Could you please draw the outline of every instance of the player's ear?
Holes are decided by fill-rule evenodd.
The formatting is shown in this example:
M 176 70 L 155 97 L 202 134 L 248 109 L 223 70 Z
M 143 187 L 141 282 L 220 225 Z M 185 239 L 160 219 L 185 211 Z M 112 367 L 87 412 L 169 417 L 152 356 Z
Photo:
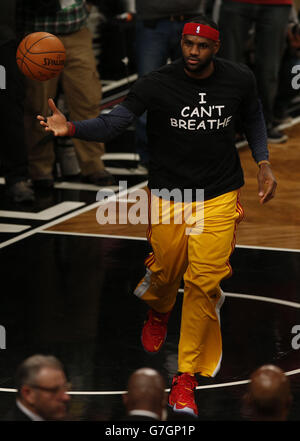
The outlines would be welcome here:
M 220 45 L 220 40 L 216 40 L 218 41 L 215 41 L 214 48 L 214 54 L 217 54 L 220 48 L 221 44 Z
M 183 47 L 183 38 L 181 38 L 180 44 L 181 46 L 181 50 Z

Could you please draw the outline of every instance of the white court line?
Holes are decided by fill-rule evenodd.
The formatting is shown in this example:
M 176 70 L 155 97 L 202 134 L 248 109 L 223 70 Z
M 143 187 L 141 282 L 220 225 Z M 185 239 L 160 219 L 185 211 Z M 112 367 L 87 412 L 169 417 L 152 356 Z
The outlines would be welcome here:
M 300 308 L 300 303 L 292 302 L 280 299 L 266 297 L 262 296 L 252 295 L 237 293 L 232 293 L 224 292 L 225 297 L 240 298 L 268 302 L 278 304 L 295 308 Z M 184 290 L 181 287 L 178 291 L 178 292 L 183 293 Z
M 54 184 L 54 187 L 57 189 L 74 190 L 97 191 L 99 190 L 109 188 L 106 186 L 102 186 L 91 184 L 86 183 L 76 182 L 61 181 Z M 110 189 L 114 191 L 118 189 L 120 187 L 116 186 L 109 186 Z
M 12 224 L 8 224 L 0 223 L 0 232 L 3 233 L 18 233 L 27 229 L 31 228 L 31 225 Z
M 56 234 L 61 235 L 78 236 L 100 238 L 111 238 L 111 236 L 106 234 L 88 233 L 77 233 L 60 231 L 44 230 L 45 231 L 40 231 L 37 233 L 47 234 L 51 234 L 55 235 Z M 121 239 L 147 241 L 147 239 L 143 237 L 122 236 L 115 235 L 114 234 L 113 239 Z
M 283 304 L 291 307 L 300 308 L 300 303 L 288 302 L 284 300 L 255 296 L 248 296 L 244 294 L 232 293 L 225 293 L 224 291 L 225 296 L 240 298 L 248 298 L 254 300 L 270 301 L 270 302 Z M 122 395 L 128 392 L 124 390 L 122 391 L 73 391 L 68 393 L 71 395 L 99 396 L 102 395 Z M 237 381 L 199 386 L 196 387 L 197 390 L 202 389 L 211 389 L 224 387 L 228 387 L 246 384 L 250 382 L 250 379 Z M 286 376 L 296 375 L 300 373 L 300 369 L 295 369 L 285 373 Z M 18 390 L 11 388 L 0 388 L 0 392 L 15 392 Z M 170 388 L 164 390 L 167 392 L 170 392 Z M 181 288 L 179 291 L 180 292 L 184 291 Z
M 64 221 L 68 220 L 78 215 L 91 210 L 98 207 L 104 203 L 102 201 L 98 201 L 94 203 L 86 206 L 75 211 L 67 215 L 61 217 L 55 220 L 45 224 L 33 229 L 26 233 L 21 234 L 16 237 L 1 243 L 0 244 L 0 249 L 10 245 L 33 235 Z M 141 183 L 127 189 L 127 188 L 118 193 L 114 194 L 106 199 L 106 203 L 111 199 L 115 200 L 116 194 L 120 199 L 127 194 L 129 194 L 137 189 L 142 188 L 147 184 L 148 180 Z
M 65 213 L 75 209 L 83 206 L 86 203 L 82 202 L 65 201 L 36 213 L 32 212 L 12 211 L 4 210 L 0 210 L 0 217 L 15 218 L 21 219 L 40 220 L 50 220 Z
M 126 389 L 121 391 L 71 391 L 67 393 L 70 395 L 81 395 L 89 396 L 122 395 L 127 393 Z M 197 390 L 204 389 L 213 389 L 225 387 L 229 387 L 247 384 L 250 382 L 250 378 L 246 380 L 242 380 L 233 382 L 221 383 L 199 386 L 196 387 Z M 296 375 L 300 373 L 300 368 L 295 370 L 289 371 L 284 374 L 287 376 Z M 14 393 L 18 391 L 12 388 L 0 388 L 0 392 L 5 392 Z M 167 388 L 164 392 L 169 392 L 171 388 Z
M 292 252 L 299 253 L 300 249 L 281 248 L 271 247 L 256 246 L 248 245 L 236 245 L 235 248 L 256 249 L 260 250 L 275 251 L 288 252 Z M 147 241 L 147 237 L 127 236 L 118 236 L 107 234 L 102 234 L 101 233 L 101 237 L 115 238 L 118 239 L 123 238 L 127 240 L 143 240 Z M 66 232 L 65 234 L 76 235 L 74 236 L 86 235 L 85 233 L 71 232 Z M 96 234 L 91 234 L 91 236 L 96 236 L 94 237 L 100 236 L 100 235 Z M 59 234 L 63 234 L 60 230 Z M 126 200 L 129 202 L 130 200 L 131 199 Z M 132 202 L 136 202 L 135 200 L 133 201 L 132 199 Z M 52 233 L 56 233 L 54 230 Z M 120 201 L 123 202 L 122 198 Z M 118 203 L 118 198 L 117 201 Z
M 256 300 L 261 301 L 273 303 L 296 308 L 300 308 L 300 303 L 297 303 L 279 299 L 260 296 L 258 296 L 243 294 L 225 293 L 226 298 L 227 297 L 238 298 L 238 297 L 252 300 Z
M 290 252 L 295 252 L 299 253 L 300 251 L 300 249 L 296 249 L 275 247 L 254 246 L 251 245 L 236 245 L 236 248 L 256 249 L 275 251 Z
M 137 200 L 133 199 L 117 199 L 116 203 L 117 202 L 128 203 L 134 203 L 138 202 Z

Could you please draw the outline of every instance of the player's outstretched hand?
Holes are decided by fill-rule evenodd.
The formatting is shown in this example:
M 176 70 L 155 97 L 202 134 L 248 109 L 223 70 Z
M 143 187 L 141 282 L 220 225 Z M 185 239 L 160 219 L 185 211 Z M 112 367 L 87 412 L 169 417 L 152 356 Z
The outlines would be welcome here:
M 44 127 L 46 131 L 51 131 L 56 136 L 64 136 L 68 135 L 69 128 L 68 126 L 66 117 L 59 110 L 55 105 L 53 99 L 49 98 L 48 100 L 48 104 L 52 112 L 52 116 L 46 117 L 39 115 L 38 114 L 37 118 L 40 122 L 40 124 Z
M 273 198 L 274 198 L 277 185 L 276 179 L 275 178 L 269 165 L 265 164 L 261 165 L 263 166 L 260 166 L 257 178 L 258 180 L 258 193 L 260 200 L 260 204 L 264 204 Z

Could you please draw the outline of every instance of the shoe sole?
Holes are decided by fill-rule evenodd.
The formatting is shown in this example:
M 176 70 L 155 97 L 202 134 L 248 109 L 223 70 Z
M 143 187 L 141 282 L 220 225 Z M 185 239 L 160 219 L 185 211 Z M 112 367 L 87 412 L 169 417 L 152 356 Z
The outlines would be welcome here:
M 192 408 L 186 407 L 185 407 L 181 409 L 177 409 L 176 407 L 176 403 L 173 405 L 172 406 L 169 402 L 168 405 L 168 406 L 173 409 L 174 412 L 179 413 L 189 413 L 187 414 L 194 416 L 192 417 L 198 418 L 198 415 L 194 412 Z

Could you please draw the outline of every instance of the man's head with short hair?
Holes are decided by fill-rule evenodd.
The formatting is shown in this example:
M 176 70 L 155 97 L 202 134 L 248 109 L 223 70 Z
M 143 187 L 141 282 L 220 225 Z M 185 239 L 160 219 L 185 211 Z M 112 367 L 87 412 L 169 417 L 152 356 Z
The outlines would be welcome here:
M 196 23 L 200 24 L 207 25 L 217 30 L 219 30 L 218 24 L 215 21 L 208 17 L 203 14 L 199 14 L 199 15 L 194 17 L 186 22 L 189 23 Z
M 283 421 L 287 419 L 292 400 L 289 380 L 282 370 L 278 367 L 270 364 L 268 365 L 263 365 L 252 373 L 247 393 L 244 398 L 244 401 L 254 419 L 262 421 Z
M 203 15 L 200 15 L 193 18 L 186 23 L 183 29 L 181 44 L 182 54 L 186 73 L 191 77 L 197 79 L 201 79 L 211 75 L 214 69 L 213 58 L 218 53 L 220 46 L 218 25 L 211 19 Z
M 143 410 L 152 412 L 157 414 L 161 420 L 163 418 L 163 414 L 165 410 L 167 402 L 167 396 L 165 390 L 165 382 L 160 373 L 153 369 L 145 367 L 137 370 L 129 377 L 128 386 L 128 392 L 123 395 L 123 401 L 128 413 L 133 410 Z
M 51 355 L 43 355 L 37 354 L 26 359 L 21 363 L 17 369 L 15 379 L 17 391 L 17 398 L 27 409 L 46 420 L 60 420 L 65 418 L 67 413 L 67 404 L 71 400 L 67 392 L 69 387 L 64 370 L 63 364 L 55 357 Z

